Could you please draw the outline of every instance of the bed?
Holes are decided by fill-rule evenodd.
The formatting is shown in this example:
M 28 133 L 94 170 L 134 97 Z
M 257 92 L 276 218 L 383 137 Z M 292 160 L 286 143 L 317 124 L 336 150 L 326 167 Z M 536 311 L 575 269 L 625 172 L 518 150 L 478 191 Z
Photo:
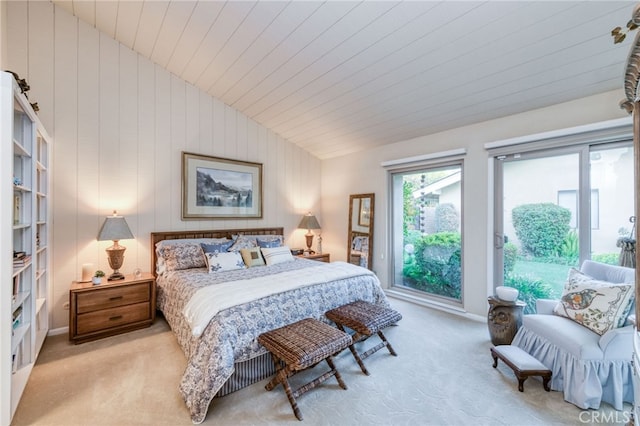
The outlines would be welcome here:
M 204 421 L 213 398 L 225 395 L 271 376 L 275 371 L 269 354 L 257 342 L 257 336 L 264 332 L 309 317 L 328 322 L 324 315 L 326 311 L 350 302 L 361 300 L 388 307 L 388 302 L 377 277 L 367 269 L 344 262 L 325 263 L 291 256 L 284 244 L 283 227 L 207 231 L 155 232 L 151 234 L 152 270 L 156 271 L 157 293 L 157 306 L 170 326 L 187 359 L 187 364 L 178 388 L 190 412 L 192 423 L 198 424 Z M 194 249 L 203 241 L 226 248 L 226 241 L 252 241 L 258 243 L 279 241 L 281 248 L 259 248 L 266 257 L 286 250 L 289 256 L 271 264 L 254 266 L 244 269 L 219 270 L 211 273 L 213 254 L 207 254 L 209 261 L 203 266 Z M 174 262 L 176 256 L 180 258 L 181 266 Z M 254 250 L 244 248 L 242 254 Z M 234 256 L 224 253 L 225 258 Z

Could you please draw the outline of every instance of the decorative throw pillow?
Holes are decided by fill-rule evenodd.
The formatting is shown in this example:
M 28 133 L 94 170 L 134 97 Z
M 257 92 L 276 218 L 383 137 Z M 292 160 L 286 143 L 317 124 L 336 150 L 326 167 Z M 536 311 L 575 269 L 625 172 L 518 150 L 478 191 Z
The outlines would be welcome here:
M 227 252 L 230 247 L 234 244 L 234 241 L 228 239 L 228 241 L 217 243 L 201 243 L 201 247 L 204 253 Z
M 235 240 L 232 246 L 227 251 L 239 251 L 242 249 L 249 249 L 257 246 L 255 237 L 252 238 L 247 236 L 239 235 Z
M 240 253 L 245 264 L 248 268 L 258 266 L 262 266 L 266 264 L 263 258 L 259 247 L 255 247 L 250 249 L 240 249 Z
M 163 248 L 168 246 L 179 245 L 193 245 L 197 246 L 203 242 L 208 243 L 222 243 L 220 242 L 231 241 L 226 238 L 201 238 L 195 239 L 177 239 L 163 240 L 156 243 L 155 248 L 157 261 L 156 268 L 156 273 L 160 275 L 164 274 L 167 270 L 163 253 Z M 202 267 L 206 267 L 206 261 L 202 255 Z
M 166 245 L 159 248 L 159 253 L 164 260 L 165 272 L 188 269 L 205 267 L 206 264 L 201 247 L 199 245 L 188 243 L 180 243 L 176 244 Z
M 280 237 L 276 237 L 278 238 L 268 239 L 264 237 L 257 237 L 256 240 L 257 243 L 260 248 L 273 248 L 282 246 L 282 241 Z
M 572 268 L 569 273 L 560 302 L 554 309 L 555 314 L 566 317 L 580 324 L 601 335 L 612 329 L 620 327 L 624 325 L 634 299 L 634 284 L 625 283 L 617 284 L 597 280 L 577 270 Z
M 228 271 L 239 269 L 244 269 L 245 265 L 239 252 L 215 252 L 213 253 L 206 253 L 205 256 L 207 260 L 208 272 L 212 273 Z
M 267 266 L 294 260 L 289 247 L 287 246 L 279 246 L 281 247 L 269 248 L 261 248 L 261 251 L 265 259 Z

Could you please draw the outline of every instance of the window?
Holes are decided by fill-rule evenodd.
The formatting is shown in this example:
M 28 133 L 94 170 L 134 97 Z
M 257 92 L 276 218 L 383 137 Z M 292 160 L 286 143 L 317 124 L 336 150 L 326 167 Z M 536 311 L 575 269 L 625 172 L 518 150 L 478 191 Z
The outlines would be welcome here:
M 442 299 L 455 303 L 461 302 L 463 290 L 462 271 L 462 235 L 461 231 L 462 215 L 462 161 L 431 165 L 391 173 L 393 235 L 393 286 L 397 289 L 413 291 L 425 297 Z

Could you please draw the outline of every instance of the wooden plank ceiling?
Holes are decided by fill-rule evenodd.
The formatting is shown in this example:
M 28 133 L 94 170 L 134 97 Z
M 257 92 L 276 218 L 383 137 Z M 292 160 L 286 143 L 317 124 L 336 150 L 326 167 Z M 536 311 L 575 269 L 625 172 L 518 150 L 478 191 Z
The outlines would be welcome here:
M 341 1 L 262 1 L 56 0 L 52 2 L 171 72 L 323 159 L 334 157 L 498 117 L 534 109 L 622 87 L 623 70 L 631 38 L 615 46 L 609 31 L 628 22 L 635 2 L 597 1 L 568 2 L 536 1 L 443 2 Z

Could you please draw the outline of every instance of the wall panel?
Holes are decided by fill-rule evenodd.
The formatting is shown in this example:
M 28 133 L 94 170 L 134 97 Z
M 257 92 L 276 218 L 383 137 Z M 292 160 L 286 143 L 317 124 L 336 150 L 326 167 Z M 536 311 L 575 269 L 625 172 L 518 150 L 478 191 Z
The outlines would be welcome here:
M 54 140 L 53 203 L 53 329 L 67 327 L 68 313 L 62 306 L 67 301 L 70 281 L 80 278 L 82 263 L 94 263 L 94 267 L 109 271 L 105 250 L 112 242 L 97 242 L 96 237 L 106 215 L 116 209 L 126 217 L 136 239 L 122 241 L 127 248 L 122 272 L 130 274 L 136 267 L 149 271 L 149 232 L 156 231 L 264 226 L 284 226 L 286 235 L 292 236 L 299 220 L 298 197 L 303 194 L 319 194 L 320 176 L 320 161 L 218 100 L 209 96 L 90 26 L 85 24 L 48 2 L 7 2 L 7 67 L 27 77 L 42 110 L 41 117 Z M 264 205 L 262 219 L 181 221 L 181 153 L 185 149 L 209 155 L 263 163 Z M 317 211 L 318 200 L 309 200 L 304 209 Z

